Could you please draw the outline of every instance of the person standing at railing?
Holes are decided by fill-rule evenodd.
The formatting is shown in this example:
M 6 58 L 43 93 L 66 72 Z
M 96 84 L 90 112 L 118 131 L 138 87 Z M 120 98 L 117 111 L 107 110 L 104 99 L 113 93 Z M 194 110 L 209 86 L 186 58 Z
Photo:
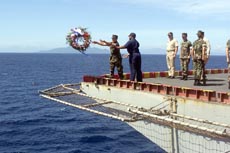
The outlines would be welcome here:
M 196 86 L 198 86 L 203 85 L 199 82 L 201 81 L 202 71 L 205 71 L 204 68 L 205 55 L 206 49 L 206 42 L 203 40 L 202 35 L 202 31 L 198 31 L 197 33 L 198 39 L 193 43 L 193 47 L 191 53 L 193 61 L 194 77 L 194 85 Z
M 205 36 L 205 34 L 203 30 L 202 32 L 202 38 L 205 42 L 206 44 L 206 48 L 204 60 L 203 63 L 204 61 L 203 68 L 205 70 L 205 67 L 210 57 L 211 46 L 209 41 Z M 203 75 L 201 76 L 201 80 L 203 80 L 204 84 L 206 82 L 207 78 L 206 73 L 205 75 L 205 71 L 203 71 L 202 73 Z
M 123 72 L 122 57 L 120 51 L 121 50 L 115 47 L 118 46 L 119 46 L 118 39 L 118 35 L 112 35 L 112 42 L 108 42 L 104 40 L 97 41 L 93 41 L 92 43 L 97 44 L 103 46 L 109 46 L 110 48 L 110 76 L 108 77 L 113 78 L 114 76 L 115 67 L 117 67 L 118 74 L 120 79 L 123 79 L 124 75 L 123 77 Z
M 119 47 L 117 45 L 116 48 L 121 49 L 127 49 L 127 50 L 129 54 L 125 57 L 129 57 L 129 61 L 130 69 L 131 73 L 130 78 L 131 81 L 135 81 L 135 77 L 137 82 L 141 82 L 143 81 L 142 79 L 141 62 L 141 55 L 139 49 L 140 44 L 139 43 L 136 39 L 136 34 L 134 33 L 130 33 L 128 37 L 129 37 L 129 41 L 124 45 Z
M 182 33 L 182 37 L 183 41 L 181 43 L 180 58 L 180 62 L 182 74 L 182 76 L 181 80 L 187 80 L 188 78 L 188 68 L 190 60 L 190 51 L 192 47 L 192 46 L 191 42 L 187 39 L 187 33 Z
M 172 79 L 175 78 L 175 60 L 178 49 L 178 42 L 175 38 L 174 40 L 173 34 L 174 33 L 170 32 L 168 34 L 169 41 L 168 39 L 167 45 L 167 49 L 166 47 L 167 52 L 166 55 L 166 59 L 168 70 L 168 78 Z

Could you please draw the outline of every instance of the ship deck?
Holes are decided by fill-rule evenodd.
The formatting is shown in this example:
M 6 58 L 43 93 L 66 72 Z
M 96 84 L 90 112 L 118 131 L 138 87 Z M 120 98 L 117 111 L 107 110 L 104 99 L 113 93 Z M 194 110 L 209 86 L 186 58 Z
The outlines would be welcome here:
M 230 91 L 228 88 L 228 84 L 227 77 L 228 79 L 228 74 L 220 73 L 222 74 L 209 74 L 205 75 L 207 76 L 206 86 L 195 86 L 193 85 L 194 81 L 194 76 L 192 75 L 188 77 L 188 80 L 181 80 L 181 76 L 177 76 L 173 79 L 170 79 L 166 77 L 147 78 L 144 79 L 144 82 L 148 83 L 161 84 L 173 86 L 189 88 L 193 88 L 205 90 L 212 90 L 220 92 L 230 92 Z

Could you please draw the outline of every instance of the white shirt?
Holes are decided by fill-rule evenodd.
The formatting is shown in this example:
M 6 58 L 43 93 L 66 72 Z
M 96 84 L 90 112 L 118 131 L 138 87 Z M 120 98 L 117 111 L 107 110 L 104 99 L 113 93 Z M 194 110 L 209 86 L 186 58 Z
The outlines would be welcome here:
M 179 45 L 178 46 L 178 41 L 175 39 L 170 40 L 172 41 L 168 40 L 167 45 L 167 46 L 166 50 L 169 51 L 175 51 L 175 50 Z
M 211 47 L 209 40 L 205 37 L 202 39 L 206 42 L 207 50 L 207 55 L 209 58 Z

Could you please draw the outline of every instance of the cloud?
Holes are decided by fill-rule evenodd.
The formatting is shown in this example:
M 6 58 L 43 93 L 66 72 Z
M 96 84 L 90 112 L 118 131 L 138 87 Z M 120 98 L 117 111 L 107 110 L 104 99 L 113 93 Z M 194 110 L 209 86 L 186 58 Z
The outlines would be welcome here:
M 230 2 L 229 0 L 201 0 L 203 1 L 197 0 L 182 0 L 184 1 L 178 0 L 163 1 L 161 0 L 124 0 L 120 2 L 126 3 L 140 5 L 152 6 L 158 8 L 170 10 L 173 10 L 182 13 L 192 14 L 196 14 L 205 15 L 230 13 L 230 8 L 229 10 Z

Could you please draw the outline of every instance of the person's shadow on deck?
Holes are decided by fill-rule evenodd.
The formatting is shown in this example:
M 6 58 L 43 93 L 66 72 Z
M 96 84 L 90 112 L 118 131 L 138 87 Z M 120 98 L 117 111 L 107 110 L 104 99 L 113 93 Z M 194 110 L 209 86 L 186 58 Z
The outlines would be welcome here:
M 206 85 L 204 86 L 222 86 L 226 84 L 227 83 L 223 83 L 227 80 L 221 79 L 207 79 L 206 81 Z M 212 83 L 214 82 L 223 82 L 221 83 Z M 201 82 L 202 82 L 202 81 L 201 80 Z M 209 84 L 209 82 L 210 82 L 210 83 Z

